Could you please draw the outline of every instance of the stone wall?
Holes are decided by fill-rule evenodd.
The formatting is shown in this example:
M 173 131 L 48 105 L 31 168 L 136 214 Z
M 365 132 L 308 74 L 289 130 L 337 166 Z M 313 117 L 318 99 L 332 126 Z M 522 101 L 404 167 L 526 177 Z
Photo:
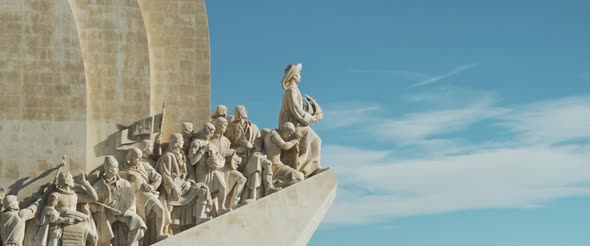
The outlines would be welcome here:
M 85 71 L 76 24 L 67 0 L 45 1 L 20 1 L 0 0 L 0 94 L 0 187 L 6 187 L 13 193 L 23 188 L 25 196 L 41 184 L 52 180 L 56 173 L 45 173 L 57 164 L 65 152 L 70 156 L 69 167 L 73 169 L 86 169 L 86 120 L 87 96 Z
M 0 0 L 0 166 L 0 185 L 13 193 L 19 190 L 21 195 L 27 196 L 40 185 L 52 180 L 55 175 L 55 167 L 64 153 L 69 155 L 67 168 L 90 172 L 101 164 L 103 156 L 108 154 L 123 155 L 114 149 L 117 125 L 127 126 L 142 118 L 161 112 L 162 101 L 166 101 L 166 123 L 162 140 L 166 142 L 169 134 L 179 130 L 180 121 L 191 121 L 198 125 L 208 119 L 210 94 L 209 38 L 204 0 Z
M 160 113 L 164 100 L 167 108 L 166 113 L 168 118 L 176 121 L 168 120 L 164 127 L 164 137 L 172 133 L 178 131 L 181 122 L 190 121 L 194 123 L 196 129 L 209 118 L 210 91 L 210 60 L 208 27 L 204 1 L 184 0 L 173 1 L 163 0 L 138 0 L 143 15 L 149 46 L 151 97 L 151 113 Z M 184 110 L 167 110 L 171 108 L 181 108 Z M 183 93 L 190 90 L 192 94 Z M 194 107 L 192 105 L 204 105 Z

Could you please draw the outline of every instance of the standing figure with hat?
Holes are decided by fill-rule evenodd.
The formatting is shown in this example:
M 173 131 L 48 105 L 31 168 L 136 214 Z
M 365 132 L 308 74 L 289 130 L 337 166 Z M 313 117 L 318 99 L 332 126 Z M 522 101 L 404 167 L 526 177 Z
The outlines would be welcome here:
M 323 117 L 323 113 L 319 105 L 314 99 L 306 95 L 304 100 L 298 86 L 301 80 L 300 72 L 302 68 L 302 64 L 289 65 L 285 68 L 284 75 L 281 81 L 281 85 L 284 90 L 279 118 L 279 126 L 283 126 L 287 122 L 291 122 L 296 128 L 297 132 L 301 137 L 298 144 L 290 154 L 296 156 L 289 158 L 289 155 L 282 155 L 283 162 L 304 173 L 306 178 L 311 175 L 320 168 L 320 161 L 321 139 L 309 125 L 320 121 Z
M 0 215 L 0 237 L 2 240 L 2 244 L 6 246 L 22 246 L 25 235 L 25 227 L 26 221 L 34 218 L 41 198 L 37 199 L 33 204 L 28 207 L 23 209 L 19 209 L 19 202 L 16 196 L 12 195 L 7 195 L 2 200 L 2 207 L 3 211 Z
M 136 212 L 136 202 L 135 191 L 132 185 L 126 180 L 119 176 L 119 165 L 117 160 L 112 156 L 106 156 L 103 165 L 101 175 L 102 178 L 93 185 L 98 195 L 98 202 L 95 203 L 100 206 L 95 207 L 96 221 L 99 237 L 99 245 L 111 245 L 111 239 L 120 240 L 126 236 L 116 234 L 117 230 L 113 230 L 112 226 L 116 222 L 120 222 L 126 225 L 128 229 L 126 239 L 121 244 L 134 246 L 138 244 L 139 240 L 142 238 L 147 227 L 143 220 Z

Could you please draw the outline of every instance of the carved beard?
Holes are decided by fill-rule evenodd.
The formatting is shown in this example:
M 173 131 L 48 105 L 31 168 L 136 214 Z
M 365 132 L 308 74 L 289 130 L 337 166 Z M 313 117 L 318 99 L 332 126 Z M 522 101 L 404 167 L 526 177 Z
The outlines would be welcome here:
M 173 146 L 170 150 L 172 152 L 176 154 L 177 153 L 181 153 L 182 151 L 182 147 L 177 146 Z
M 168 151 L 173 152 L 182 152 L 183 146 L 184 145 L 182 145 L 177 142 L 173 144 L 170 144 L 168 150 Z
M 130 169 L 134 170 L 138 168 L 139 163 L 134 163 L 133 161 L 129 161 L 128 163 L 127 161 L 127 165 L 128 169 Z
M 116 174 L 107 174 L 103 175 L 103 178 L 107 184 L 111 184 L 117 181 L 118 177 L 118 174 L 114 173 Z M 110 178 L 109 175 L 112 175 Z

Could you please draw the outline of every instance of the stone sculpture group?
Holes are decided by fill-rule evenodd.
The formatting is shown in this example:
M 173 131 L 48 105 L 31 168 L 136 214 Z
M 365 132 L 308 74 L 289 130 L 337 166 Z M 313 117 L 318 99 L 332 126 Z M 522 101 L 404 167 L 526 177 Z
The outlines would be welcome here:
M 284 91 L 277 129 L 260 129 L 249 120 L 246 108 L 241 105 L 235 107 L 231 116 L 225 106 L 217 105 L 211 115 L 211 121 L 204 123 L 197 132 L 189 121 L 181 124 L 182 132 L 171 134 L 167 148 L 162 154 L 159 136 L 153 141 L 146 139 L 127 149 L 126 160 L 118 160 L 113 156 L 106 156 L 95 180 L 92 184 L 82 171 L 61 171 L 65 160 L 65 155 L 53 183 L 42 187 L 30 206 L 21 209 L 16 196 L 7 194 L 0 188 L 0 236 L 2 245 L 150 245 L 255 200 L 278 191 L 312 176 L 320 170 L 320 154 L 321 140 L 309 125 L 323 119 L 322 109 L 314 99 L 308 96 L 303 97 L 298 88 L 301 77 L 301 64 L 286 66 L 281 83 Z

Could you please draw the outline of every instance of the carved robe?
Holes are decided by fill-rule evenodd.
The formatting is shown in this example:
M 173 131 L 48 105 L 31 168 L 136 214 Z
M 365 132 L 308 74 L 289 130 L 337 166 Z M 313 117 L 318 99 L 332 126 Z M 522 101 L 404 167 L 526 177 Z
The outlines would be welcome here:
M 221 171 L 225 164 L 225 160 L 220 153 L 216 145 L 212 144 L 208 141 L 199 139 L 195 139 L 192 143 L 189 152 L 191 163 L 195 168 L 195 181 L 206 184 L 212 192 L 222 189 L 225 191 L 226 187 L 225 178 Z M 203 152 L 206 148 L 208 150 Z
M 156 190 L 160 187 L 162 177 L 151 165 L 145 162 L 140 162 L 138 165 L 129 167 L 120 174 L 130 181 L 136 192 L 137 214 L 141 216 L 144 221 L 154 207 L 164 207 L 158 199 L 159 194 Z M 148 184 L 154 187 L 154 191 L 150 192 L 144 191 L 142 187 L 143 184 Z
M 247 163 L 252 156 L 253 150 L 247 147 L 247 142 L 253 145 L 255 140 L 260 136 L 260 131 L 256 125 L 247 120 L 244 121 L 246 122 L 242 123 L 238 121 L 230 122 L 230 123 L 226 132 L 225 135 L 231 142 L 231 148 L 236 150 L 236 151 L 241 158 L 243 163 Z M 243 167 L 238 170 L 243 170 Z
M 224 175 L 220 170 L 225 166 L 225 158 L 223 158 L 215 144 L 211 144 L 208 140 L 196 139 L 191 144 L 191 148 L 189 151 L 189 158 L 191 163 L 194 167 L 195 173 L 195 181 L 198 183 L 204 183 L 209 189 L 215 200 L 213 212 L 215 214 L 226 209 L 227 186 Z
M 113 223 L 118 221 L 127 225 L 129 233 L 127 240 L 127 245 L 137 245 L 147 227 L 142 219 L 136 212 L 136 202 L 133 188 L 127 180 L 117 177 L 112 180 L 101 179 L 94 184 L 94 188 L 97 192 L 100 203 L 113 206 L 121 211 L 116 211 L 100 206 L 95 207 L 95 217 L 99 238 L 99 245 L 110 245 L 112 239 L 116 236 L 112 228 Z
M 170 214 L 166 208 L 159 199 L 159 192 L 156 191 L 160 187 L 162 179 L 161 175 L 147 162 L 141 162 L 134 166 L 130 166 L 120 174 L 130 181 L 131 185 L 134 187 L 136 198 L 137 214 L 143 219 L 145 223 L 149 225 L 148 228 L 157 235 L 152 235 L 146 234 L 142 241 L 144 244 L 151 244 L 158 241 L 158 236 L 162 236 L 166 233 L 165 229 L 170 222 Z M 154 188 L 152 192 L 148 192 L 144 190 L 143 185 L 149 185 Z M 152 212 L 156 216 L 149 217 Z
M 72 220 L 76 223 L 83 221 L 88 221 L 88 216 L 77 211 L 78 195 L 72 190 L 65 190 L 57 187 L 57 190 L 49 195 L 47 199 L 47 204 L 41 212 L 40 216 L 36 218 L 37 222 L 40 226 L 35 237 L 35 245 L 42 245 L 55 246 L 59 245 L 59 241 L 63 233 L 63 226 L 68 220 Z
M 185 182 L 187 175 L 187 169 L 185 155 L 180 151 L 173 151 L 169 150 L 161 156 L 156 165 L 156 169 L 162 177 L 162 183 L 159 189 L 160 193 L 160 199 L 170 212 L 172 207 L 166 204 L 170 201 L 175 201 L 179 200 L 181 193 L 180 188 L 181 182 Z
M 284 184 L 280 186 L 284 187 L 297 182 L 301 181 L 304 177 L 303 173 L 300 172 L 285 164 L 281 160 L 281 155 L 282 151 L 286 151 L 296 146 L 294 141 L 285 141 L 276 130 L 273 130 L 265 136 L 264 141 L 264 148 L 268 158 L 271 161 L 274 179 L 279 181 Z
M 240 172 L 238 171 L 233 158 L 234 158 L 235 152 L 230 148 L 231 142 L 224 136 L 215 136 L 209 141 L 213 144 L 219 149 L 219 153 L 221 157 L 225 160 L 225 164 L 220 170 L 224 176 L 228 191 L 229 204 L 226 204 L 231 208 L 235 207 L 240 200 L 245 184 L 247 180 L 245 176 Z
M 37 210 L 37 203 L 35 203 L 30 206 L 26 208 L 22 209 L 18 211 L 7 211 L 0 213 L 0 237 L 2 240 L 3 245 L 12 245 L 19 246 L 23 245 L 23 241 L 25 236 L 25 225 L 27 220 L 33 219 Z
M 297 87 L 290 87 L 285 89 L 282 100 L 281 110 L 279 116 L 279 126 L 282 126 L 286 122 L 290 122 L 294 124 L 298 132 L 302 137 L 299 142 L 299 144 L 296 148 L 281 157 L 285 159 L 289 159 L 290 155 L 295 155 L 296 162 L 293 167 L 297 170 L 302 172 L 307 176 L 312 173 L 320 167 L 320 162 L 321 140 L 315 132 L 308 124 L 313 123 L 313 116 L 305 110 L 301 93 Z

